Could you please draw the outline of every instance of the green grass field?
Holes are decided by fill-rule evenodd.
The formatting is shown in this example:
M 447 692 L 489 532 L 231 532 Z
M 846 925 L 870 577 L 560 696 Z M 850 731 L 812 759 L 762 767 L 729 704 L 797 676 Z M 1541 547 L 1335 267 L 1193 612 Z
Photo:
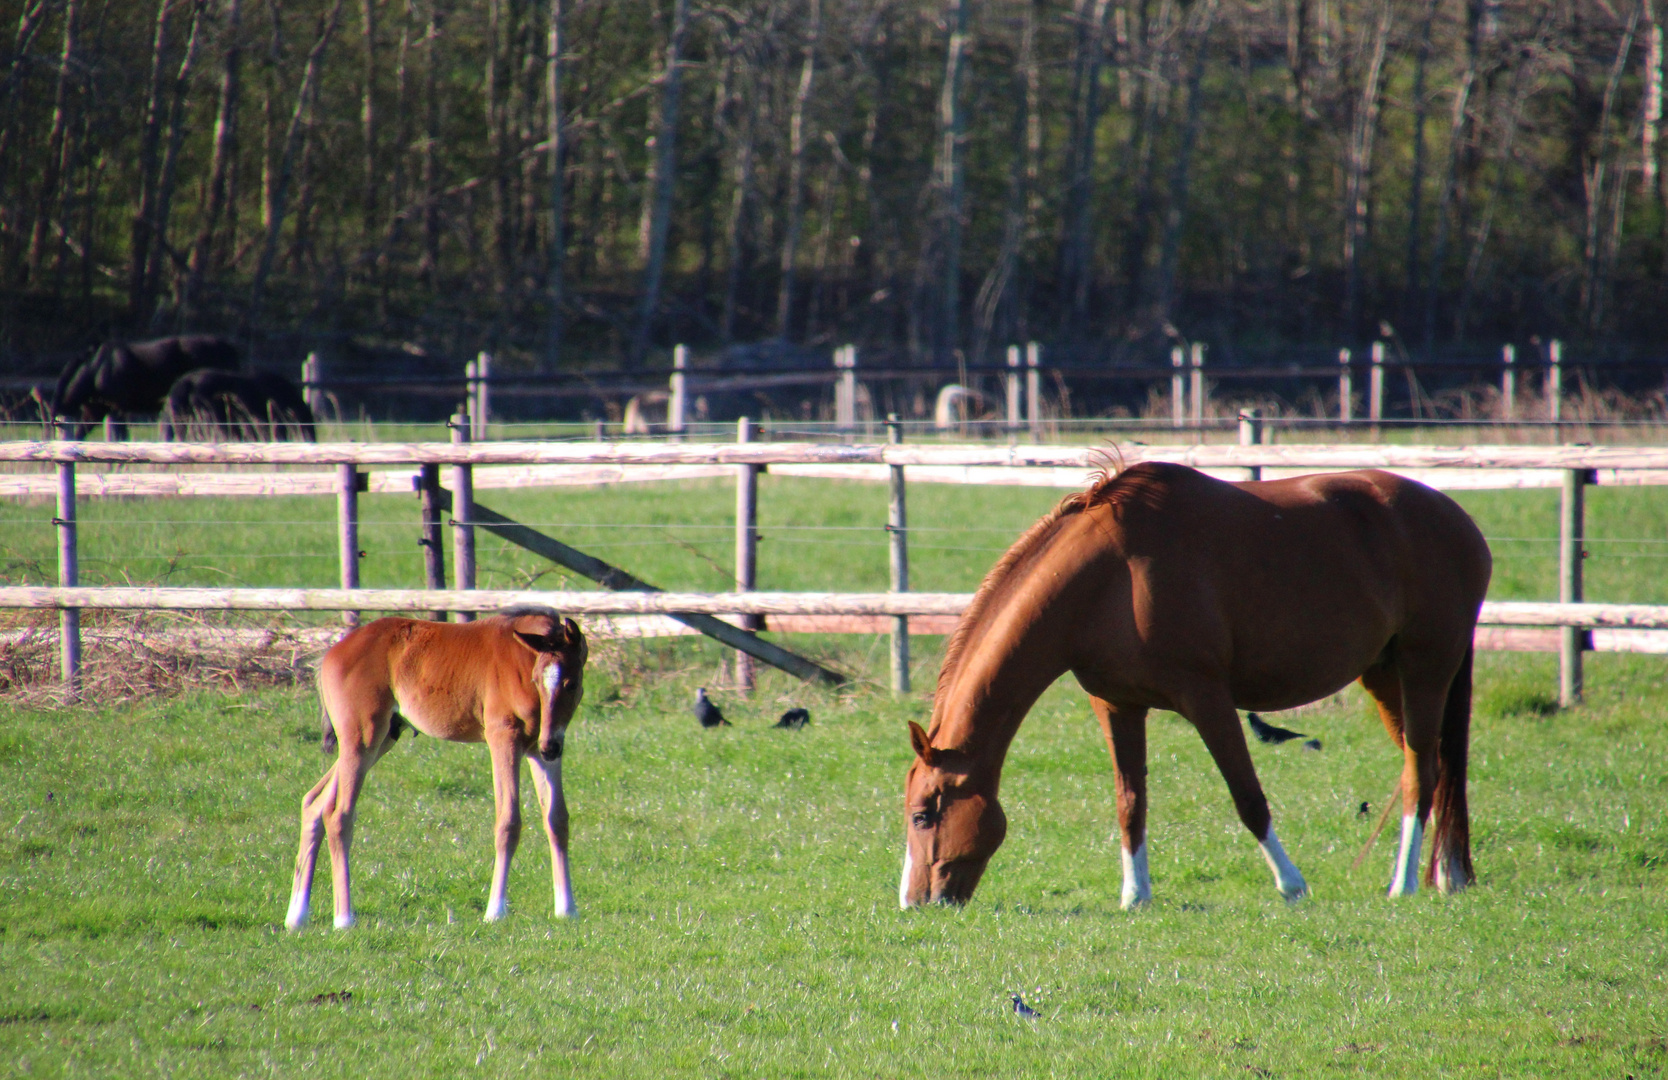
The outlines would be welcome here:
M 507 922 L 481 924 L 491 860 L 491 785 L 483 749 L 404 740 L 371 776 L 355 844 L 357 929 L 283 931 L 299 796 L 321 773 L 315 697 L 302 687 L 45 708 L 0 698 L 0 1074 L 34 1076 L 451 1075 L 656 1076 L 1661 1076 L 1668 1073 L 1668 695 L 1668 657 L 1592 656 L 1585 705 L 1556 711 L 1554 658 L 1484 654 L 1479 663 L 1471 790 L 1479 886 L 1458 898 L 1384 899 L 1391 844 L 1349 873 L 1399 770 L 1399 759 L 1356 689 L 1280 721 L 1323 738 L 1325 750 L 1252 746 L 1283 840 L 1314 892 L 1295 908 L 1281 902 L 1198 737 L 1170 713 L 1151 720 L 1153 907 L 1121 913 L 1110 763 L 1081 693 L 1067 680 L 1046 694 L 1017 739 L 1003 787 L 1011 834 L 967 910 L 897 911 L 905 719 L 925 719 L 926 694 L 898 703 L 882 690 L 883 639 L 852 637 L 805 644 L 865 677 L 845 693 L 808 689 L 769 671 L 752 701 L 717 694 L 736 726 L 705 733 L 685 713 L 692 686 L 715 678 L 720 651 L 692 639 L 600 647 L 566 758 L 579 919 L 552 919 L 548 856 L 531 828 L 514 865 Z M 328 500 L 172 501 L 90 503 L 83 511 L 90 580 L 158 580 L 142 557 L 172 562 L 175 583 L 331 583 L 333 536 Z M 608 491 L 483 493 L 483 500 L 668 587 L 717 588 L 729 563 L 730 485 L 705 483 Z M 884 492 L 878 487 L 766 478 L 760 587 L 863 589 L 885 585 Z M 1008 540 L 1056 497 L 1043 491 L 913 486 L 915 587 L 968 590 Z M 1590 495 L 1590 597 L 1660 603 L 1668 492 L 1599 490 Z M 1495 599 L 1553 596 L 1555 493 L 1463 495 L 1496 548 Z M 366 584 L 416 585 L 415 500 L 368 499 Z M 39 580 L 53 565 L 49 507 L 0 507 L 5 580 Z M 486 584 L 519 584 L 538 573 L 532 560 L 485 543 Z M 766 730 L 790 702 L 812 709 L 804 732 Z M 917 686 L 930 686 L 939 642 L 917 642 Z M 1043 1016 L 1022 1021 L 1008 1005 L 1016 991 Z M 314 911 L 328 911 L 328 869 L 322 867 Z

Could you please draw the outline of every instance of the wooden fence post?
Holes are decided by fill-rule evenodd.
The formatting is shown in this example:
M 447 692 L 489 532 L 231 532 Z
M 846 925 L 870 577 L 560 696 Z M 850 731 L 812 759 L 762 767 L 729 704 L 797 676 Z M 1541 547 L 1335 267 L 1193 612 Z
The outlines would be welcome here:
M 670 377 L 669 392 L 667 430 L 679 438 L 685 430 L 687 405 L 686 388 L 687 347 L 682 344 L 676 344 L 673 353 L 673 371 Z
M 854 430 L 856 415 L 856 389 L 855 370 L 857 358 L 855 345 L 849 344 L 835 349 L 833 363 L 840 373 L 835 390 L 835 415 L 836 427 L 839 431 L 848 433 Z
M 1018 345 L 1009 345 L 1006 356 L 1008 371 L 1005 377 L 1007 426 L 1010 433 L 1018 431 L 1021 423 L 1020 386 L 1019 370 L 1021 363 L 1021 354 Z
M 57 499 L 57 515 L 53 522 L 58 527 L 59 550 L 59 584 L 64 587 L 79 586 L 78 546 L 76 518 L 76 480 L 73 462 L 60 462 L 57 469 L 58 488 Z M 60 657 L 61 677 L 67 694 L 72 700 L 79 697 L 81 686 L 81 659 L 80 610 L 75 608 L 60 608 Z M 60 438 L 67 437 L 67 432 L 60 426 Z
M 1549 364 L 1547 372 L 1546 389 L 1549 419 L 1556 424 L 1561 420 L 1562 381 L 1561 377 L 1562 359 L 1562 344 L 1560 339 L 1553 339 L 1549 346 Z M 1560 442 L 1559 433 L 1555 429 L 1552 442 Z
M 461 590 L 472 590 L 476 588 L 476 562 L 473 501 L 472 465 L 462 464 L 452 466 L 452 523 L 456 587 Z M 467 413 L 460 413 L 452 418 L 452 443 L 467 444 L 472 440 L 471 421 Z M 458 612 L 459 622 L 473 621 L 475 614 L 471 612 Z
M 490 421 L 490 396 L 489 381 L 492 362 L 492 355 L 482 350 L 478 355 L 476 363 L 475 380 L 471 388 L 470 403 L 472 436 L 475 440 L 484 441 L 487 437 L 488 425 Z
M 360 587 L 359 563 L 359 524 L 357 496 L 366 477 L 351 462 L 338 465 L 338 513 L 340 584 L 342 589 L 356 589 Z M 342 612 L 343 624 L 350 628 L 359 626 L 359 611 Z
M 1238 445 L 1247 446 L 1258 445 L 1263 442 L 1263 427 L 1259 411 L 1254 409 L 1239 410 L 1238 417 Z M 1248 466 L 1249 480 L 1258 481 L 1262 479 L 1261 466 Z
M 318 352 L 310 352 L 304 361 L 302 368 L 302 386 L 304 399 L 316 422 L 322 419 L 324 402 L 321 361 Z
M 1582 563 L 1584 556 L 1584 489 L 1589 479 L 1589 469 L 1571 469 L 1564 472 L 1560 513 L 1559 572 L 1559 603 L 1578 603 L 1583 600 Z M 1570 707 L 1580 701 L 1583 687 L 1582 654 L 1590 633 L 1578 627 L 1562 627 L 1559 706 Z
M 1171 379 L 1172 414 L 1172 426 L 1178 429 L 1186 425 L 1186 402 L 1185 381 L 1183 371 L 1185 363 L 1184 349 L 1180 345 L 1172 347 L 1171 353 L 1172 374 Z
M 905 474 L 903 465 L 889 466 L 889 498 L 888 517 L 890 588 L 892 592 L 909 592 Z M 910 653 L 908 616 L 894 616 L 891 637 L 891 665 L 892 687 L 895 694 L 904 695 L 910 693 Z M 896 413 L 887 416 L 888 442 L 894 446 L 902 443 L 902 428 Z
M 1203 438 L 1202 432 L 1205 408 L 1205 395 L 1203 369 L 1205 345 L 1195 341 L 1191 346 L 1190 364 L 1191 370 L 1191 417 L 1194 424 L 1199 430 L 1199 439 Z
M 1041 344 L 1031 340 L 1026 347 L 1026 379 L 1027 417 L 1031 435 L 1034 442 L 1041 440 L 1042 430 L 1040 372 Z
M 418 542 L 424 549 L 425 588 L 432 590 L 444 590 L 446 586 L 445 560 L 440 497 L 440 466 L 434 463 L 421 463 L 415 480 L 421 502 L 422 534 Z M 431 610 L 427 615 L 433 621 L 446 621 L 448 613 L 442 610 Z
M 1371 347 L 1371 362 L 1369 392 L 1369 420 L 1375 425 L 1383 419 L 1384 397 L 1384 373 L 1385 347 L 1383 341 L 1374 341 Z
M 1338 353 L 1339 373 L 1339 418 L 1342 423 L 1349 424 L 1353 416 L 1353 399 L 1352 354 L 1350 348 L 1341 348 Z
M 738 592 L 749 592 L 756 588 L 757 517 L 757 481 L 759 466 L 744 464 L 737 467 L 735 563 L 736 588 Z M 735 683 L 744 695 L 753 692 L 756 678 L 753 657 L 737 650 L 734 654 Z M 740 417 L 737 423 L 737 443 L 750 443 L 754 437 L 754 427 L 749 417 Z M 763 629 L 763 618 L 757 615 L 741 615 L 741 626 L 754 631 Z
M 1515 347 L 1511 344 L 1507 344 L 1502 347 L 1501 401 L 1501 414 L 1503 419 L 1508 420 L 1515 419 L 1516 407 L 1516 390 Z

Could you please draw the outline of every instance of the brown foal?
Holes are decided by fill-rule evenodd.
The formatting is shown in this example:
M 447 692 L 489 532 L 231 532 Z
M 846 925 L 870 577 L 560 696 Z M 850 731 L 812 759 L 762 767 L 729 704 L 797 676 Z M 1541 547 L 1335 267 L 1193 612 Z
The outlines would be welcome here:
M 386 617 L 352 631 L 324 655 L 318 686 L 328 718 L 326 747 L 334 736 L 339 758 L 302 800 L 300 843 L 286 923 L 292 930 L 305 924 L 320 840 L 329 840 L 336 928 L 353 925 L 349 857 L 357 799 L 369 771 L 398 737 L 397 717 L 432 737 L 461 742 L 486 742 L 492 759 L 496 816 L 496 858 L 485 919 L 500 920 L 507 913 L 507 874 L 521 831 L 519 788 L 520 761 L 527 756 L 552 852 L 556 915 L 565 917 L 575 912 L 568 867 L 568 813 L 563 794 L 561 760 L 565 730 L 582 698 L 587 645 L 578 624 L 547 608 L 523 607 L 472 623 L 455 624 Z
M 1403 827 L 1389 894 L 1415 893 L 1424 822 L 1436 812 L 1428 881 L 1449 892 L 1473 881 L 1465 793 L 1474 628 L 1491 574 L 1491 555 L 1476 525 L 1452 499 L 1422 485 L 1379 470 L 1228 484 L 1183 466 L 1151 463 L 1131 467 L 1067 499 L 1017 541 L 986 577 L 946 650 L 929 730 L 909 724 L 915 756 L 906 781 L 906 846 L 899 904 L 968 901 L 1007 829 L 997 790 L 1009 744 L 1034 701 L 1067 670 L 1088 693 L 1112 753 L 1122 845 L 1125 908 L 1151 899 L 1146 846 L 1146 717 L 1150 708 L 1174 710 L 1193 724 L 1215 760 L 1242 820 L 1262 849 L 1282 894 L 1296 900 L 1307 885 L 1278 842 L 1236 710 L 1280 710 L 1321 699 L 1359 677 L 1402 755 Z

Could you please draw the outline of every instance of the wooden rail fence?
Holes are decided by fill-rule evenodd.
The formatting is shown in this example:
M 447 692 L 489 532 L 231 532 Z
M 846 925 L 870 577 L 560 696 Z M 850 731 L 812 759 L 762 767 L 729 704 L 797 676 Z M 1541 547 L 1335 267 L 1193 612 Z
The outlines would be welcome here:
M 1668 483 L 1668 447 L 1261 445 L 1254 416 L 1243 429 L 1253 434 L 1241 445 L 1085 447 L 1027 445 L 902 445 L 896 432 L 887 444 L 769 443 L 753 441 L 744 421 L 736 443 L 629 443 L 471 442 L 462 434 L 452 443 L 203 444 L 36 441 L 0 443 L 0 461 L 55 466 L 56 474 L 25 477 L 33 484 L 48 480 L 57 496 L 61 588 L 48 602 L 27 591 L 0 588 L 0 606 L 50 606 L 62 610 L 63 676 L 73 684 L 79 668 L 78 608 L 96 606 L 168 606 L 139 602 L 144 595 L 182 595 L 177 607 L 220 608 L 262 603 L 230 598 L 257 593 L 290 596 L 274 608 L 341 610 L 350 622 L 356 610 L 477 611 L 500 607 L 504 596 L 557 598 L 551 594 L 507 594 L 469 589 L 473 573 L 459 576 L 460 590 L 367 590 L 357 588 L 357 495 L 371 487 L 363 465 L 452 466 L 454 551 L 472 569 L 475 468 L 724 469 L 738 478 L 738 586 L 745 590 L 753 583 L 750 537 L 756 528 L 756 473 L 764 465 L 827 475 L 823 470 L 864 469 L 890 481 L 888 521 L 893 567 L 894 608 L 865 603 L 856 608 L 821 598 L 821 610 L 773 611 L 742 602 L 760 593 L 719 594 L 697 605 L 692 594 L 611 594 L 599 612 L 886 616 L 893 619 L 893 683 L 900 693 L 908 688 L 907 618 L 912 614 L 945 616 L 961 610 L 919 610 L 920 598 L 945 594 L 908 594 L 905 470 L 937 470 L 939 479 L 992 483 L 986 474 L 1046 471 L 1053 482 L 1075 472 L 1074 486 L 1112 462 L 1172 461 L 1215 472 L 1268 478 L 1324 469 L 1385 468 L 1427 479 L 1497 472 L 1542 474 L 1562 488 L 1559 613 L 1529 615 L 1547 605 L 1495 605 L 1493 622 L 1513 627 L 1561 627 L 1560 700 L 1571 703 L 1581 695 L 1581 659 L 1591 627 L 1668 628 L 1649 608 L 1581 604 L 1585 487 L 1594 483 Z M 321 474 L 265 473 L 248 491 L 290 494 L 292 482 L 338 494 L 342 590 L 76 590 L 75 517 L 77 465 L 98 463 L 171 465 L 334 465 L 333 488 L 321 487 Z M 144 484 L 171 479 L 186 491 L 185 477 L 91 474 L 104 493 L 140 493 Z M 1584 622 L 1593 607 L 1631 611 L 1635 622 Z M 223 474 L 191 478 L 203 492 L 249 479 Z M 408 471 L 401 485 L 385 477 L 377 489 L 413 490 Z M 453 423 L 466 431 L 476 419 L 462 414 Z M 0 487 L 0 494 L 45 494 L 32 487 L 26 492 Z M 587 594 L 557 594 L 566 606 Z

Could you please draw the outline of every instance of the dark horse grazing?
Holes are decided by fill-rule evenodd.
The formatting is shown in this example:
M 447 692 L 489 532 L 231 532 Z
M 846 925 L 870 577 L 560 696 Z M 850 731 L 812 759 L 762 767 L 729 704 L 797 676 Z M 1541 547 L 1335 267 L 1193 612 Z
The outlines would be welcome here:
M 223 437 L 251 441 L 287 439 L 293 430 L 296 440 L 316 442 L 315 418 L 301 391 L 286 377 L 267 371 L 249 375 L 206 369 L 182 375 L 170 388 L 162 414 L 161 437 L 166 442 L 196 437 L 211 439 Z
M 357 799 L 370 769 L 398 738 L 401 718 L 423 734 L 452 741 L 485 742 L 491 754 L 496 811 L 496 856 L 486 920 L 500 920 L 507 912 L 507 877 L 521 829 L 519 786 L 521 759 L 529 760 L 552 852 L 556 915 L 567 916 L 574 912 L 568 862 L 568 814 L 562 787 L 561 758 L 566 728 L 581 701 L 588 646 L 578 624 L 547 608 L 522 607 L 471 623 L 454 624 L 398 618 L 383 618 L 352 631 L 325 654 L 319 671 L 319 689 L 327 715 L 326 748 L 334 741 L 339 758 L 302 800 L 300 843 L 286 923 L 293 930 L 307 921 L 312 881 L 321 839 L 329 839 L 336 928 L 353 925 L 349 857 Z
M 81 437 L 88 426 L 111 416 L 119 421 L 132 414 L 148 415 L 159 412 L 172 385 L 182 376 L 198 368 L 237 369 L 242 359 L 233 343 L 215 336 L 196 335 L 164 338 L 138 343 L 108 342 L 81 359 L 66 366 L 57 381 L 51 403 L 51 414 L 73 422 L 73 437 Z
M 1473 634 L 1492 570 L 1489 549 L 1474 523 L 1453 500 L 1421 484 L 1378 470 L 1229 484 L 1177 464 L 1137 464 L 1068 498 L 1021 537 L 987 575 L 946 650 L 929 731 L 909 724 L 916 756 L 906 780 L 907 835 L 899 904 L 968 901 L 1006 832 L 1006 819 L 997 799 L 1003 761 L 1019 725 L 1041 692 L 1068 670 L 1088 693 L 1112 752 L 1122 841 L 1124 907 L 1151 899 L 1146 850 L 1146 715 L 1152 707 L 1178 712 L 1195 726 L 1226 781 L 1241 819 L 1260 845 L 1282 894 L 1296 900 L 1307 886 L 1277 840 L 1236 709 L 1281 710 L 1317 700 L 1360 678 L 1404 757 L 1402 834 L 1389 894 L 1415 893 L 1424 822 L 1435 807 L 1434 843 L 1426 880 L 1451 893 L 1473 882 L 1466 796 Z

